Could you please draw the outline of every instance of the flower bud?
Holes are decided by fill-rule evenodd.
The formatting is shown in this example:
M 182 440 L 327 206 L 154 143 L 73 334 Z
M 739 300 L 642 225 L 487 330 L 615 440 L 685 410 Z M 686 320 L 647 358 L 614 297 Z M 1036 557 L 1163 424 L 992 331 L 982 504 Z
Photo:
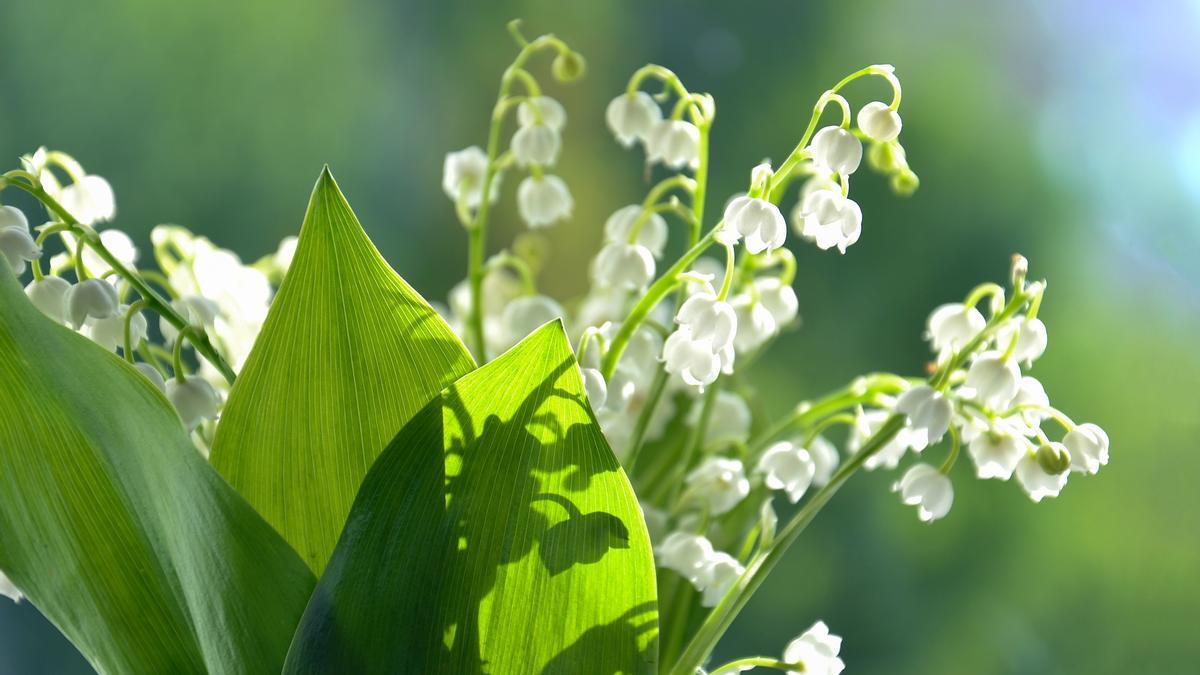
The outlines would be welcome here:
M 570 83 L 583 77 L 586 72 L 586 61 L 582 55 L 573 51 L 562 51 L 557 54 L 552 63 L 551 68 L 552 74 L 559 82 Z
M 645 287 L 654 278 L 655 266 L 654 258 L 648 249 L 638 244 L 612 243 L 603 247 L 592 264 L 592 282 L 599 287 L 612 287 L 635 290 Z
M 168 398 L 175 407 L 185 427 L 188 431 L 194 430 L 203 420 L 216 418 L 220 401 L 217 393 L 210 383 L 201 378 L 193 376 L 182 382 L 177 379 L 170 380 L 166 385 L 166 393 Z
M 118 311 L 118 298 L 116 290 L 111 284 L 106 281 L 98 279 L 87 279 L 73 286 L 67 296 L 68 314 L 72 324 L 78 330 L 88 318 L 103 319 L 110 317 Z
M 71 289 L 71 284 L 64 279 L 54 276 L 47 276 L 39 280 L 35 280 L 26 286 L 25 291 L 32 304 L 48 317 L 58 323 L 65 323 L 67 314 L 67 296 Z
M 892 175 L 889 183 L 891 190 L 896 194 L 900 196 L 911 196 L 918 189 L 920 182 L 918 177 L 915 173 L 908 169 L 903 169 Z
M 827 126 L 816 133 L 811 142 L 813 161 L 817 166 L 834 173 L 849 175 L 856 171 L 861 162 L 863 151 L 861 142 L 849 131 L 835 126 Z
M 858 126 L 870 139 L 883 143 L 895 139 L 901 131 L 902 123 L 900 116 L 886 104 L 875 100 L 865 105 L 858 113 Z
M 93 320 L 87 329 L 89 337 L 98 344 L 111 351 L 124 346 L 125 315 L 128 310 L 128 305 L 120 305 L 115 313 L 108 317 Z M 139 312 L 130 317 L 130 343 L 132 348 L 138 345 L 145 336 L 147 331 L 147 321 L 143 313 Z
M 1066 446 L 1058 442 L 1050 442 L 1039 447 L 1036 453 L 1036 458 L 1040 467 L 1049 475 L 1058 475 L 1067 472 L 1071 467 L 1072 460 L 1071 455 Z

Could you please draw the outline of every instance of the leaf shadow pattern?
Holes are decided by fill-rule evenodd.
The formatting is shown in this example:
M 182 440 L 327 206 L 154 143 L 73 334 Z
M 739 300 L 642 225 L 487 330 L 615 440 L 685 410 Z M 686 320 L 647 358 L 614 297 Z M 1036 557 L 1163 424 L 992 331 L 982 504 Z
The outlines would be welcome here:
M 578 369 L 559 323 L 553 322 L 501 357 L 450 386 L 398 434 L 369 473 L 330 564 L 307 609 L 289 655 L 287 672 L 490 673 L 589 673 L 594 672 L 653 673 L 657 654 L 657 619 L 653 560 L 636 499 L 585 401 Z

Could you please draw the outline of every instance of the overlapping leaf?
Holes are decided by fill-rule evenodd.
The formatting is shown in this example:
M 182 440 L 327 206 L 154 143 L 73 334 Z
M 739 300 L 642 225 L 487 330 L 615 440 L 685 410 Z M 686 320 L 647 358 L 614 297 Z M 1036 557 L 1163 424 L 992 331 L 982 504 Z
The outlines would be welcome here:
M 120 673 L 277 673 L 316 579 L 290 547 L 198 454 L 169 403 L 145 378 L 113 354 L 42 316 L 27 300 L 6 262 L 0 258 L 0 567 L 63 632 L 100 672 Z
M 387 265 L 366 235 L 327 169 L 314 189 L 302 229 L 294 261 L 270 309 L 267 321 L 232 391 L 216 433 L 211 462 L 295 548 L 311 568 L 320 574 L 334 547 L 364 475 L 397 431 L 444 387 L 473 368 L 473 361 L 459 340 L 433 309 Z
M 338 546 L 305 614 L 285 668 L 293 673 L 548 674 L 654 673 L 657 631 L 654 567 L 648 538 L 634 494 L 585 402 L 582 381 L 560 323 L 547 325 L 504 355 L 448 387 L 398 434 L 368 474 Z

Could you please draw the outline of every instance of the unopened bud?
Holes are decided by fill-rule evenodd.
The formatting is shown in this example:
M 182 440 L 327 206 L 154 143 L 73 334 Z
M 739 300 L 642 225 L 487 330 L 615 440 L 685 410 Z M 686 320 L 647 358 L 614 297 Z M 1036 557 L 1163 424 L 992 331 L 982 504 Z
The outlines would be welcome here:
M 1028 261 L 1025 257 L 1018 253 L 1014 253 L 1012 257 L 1011 270 L 1010 276 L 1013 289 L 1023 289 L 1025 279 L 1028 273 Z
M 586 72 L 586 62 L 583 56 L 577 52 L 571 51 L 565 51 L 559 53 L 552 62 L 552 74 L 559 82 L 568 83 L 580 79 Z
M 893 192 L 900 196 L 910 196 L 916 191 L 919 186 L 919 178 L 915 173 L 908 169 L 903 169 L 893 175 L 890 181 L 890 186 Z
M 1071 462 L 1070 453 L 1062 443 L 1056 442 L 1051 442 L 1041 445 L 1036 454 L 1036 458 L 1042 469 L 1051 475 L 1059 475 L 1069 470 Z

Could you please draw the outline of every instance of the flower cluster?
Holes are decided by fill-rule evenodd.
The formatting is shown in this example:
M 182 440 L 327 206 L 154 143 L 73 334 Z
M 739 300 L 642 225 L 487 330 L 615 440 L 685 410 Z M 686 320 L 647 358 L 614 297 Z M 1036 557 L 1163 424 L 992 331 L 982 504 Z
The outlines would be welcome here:
M 105 178 L 87 172 L 68 154 L 43 148 L 23 158 L 23 170 L 5 175 L 10 182 L 34 194 L 47 207 L 48 221 L 31 230 L 24 212 L 10 205 L 0 206 L 0 249 L 19 277 L 30 264 L 32 277 L 24 289 L 32 304 L 48 317 L 75 330 L 110 351 L 119 352 L 172 402 L 201 452 L 207 454 L 213 428 L 230 382 L 226 376 L 241 368 L 266 317 L 273 290 L 292 260 L 297 239 L 285 238 L 278 251 L 249 266 L 235 255 L 178 226 L 157 226 L 151 233 L 154 270 L 142 265 L 142 252 L 122 229 L 102 226 L 117 217 L 114 192 Z M 41 262 L 53 236 L 61 242 L 63 250 L 49 257 L 47 270 Z M 190 377 L 184 348 L 197 349 L 195 377 Z M 159 315 L 153 326 L 146 313 Z

